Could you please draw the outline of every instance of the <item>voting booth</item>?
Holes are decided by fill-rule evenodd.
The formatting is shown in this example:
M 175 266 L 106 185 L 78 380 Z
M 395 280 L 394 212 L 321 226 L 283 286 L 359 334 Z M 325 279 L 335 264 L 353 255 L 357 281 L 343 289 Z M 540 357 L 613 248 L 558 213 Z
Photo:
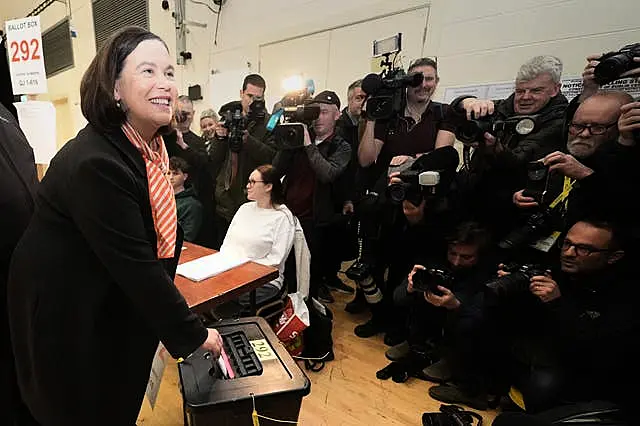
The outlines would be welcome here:
M 199 350 L 190 357 L 179 364 L 179 370 L 185 420 L 185 425 L 196 426 L 210 425 L 223 426 L 252 426 L 254 408 L 259 418 L 260 424 L 273 424 L 263 417 L 297 422 L 303 396 L 310 394 L 310 381 L 287 352 L 264 319 L 259 317 L 220 321 L 215 327 L 222 336 L 227 360 L 224 367 L 214 360 L 204 350 Z M 227 378 L 223 372 L 230 367 Z

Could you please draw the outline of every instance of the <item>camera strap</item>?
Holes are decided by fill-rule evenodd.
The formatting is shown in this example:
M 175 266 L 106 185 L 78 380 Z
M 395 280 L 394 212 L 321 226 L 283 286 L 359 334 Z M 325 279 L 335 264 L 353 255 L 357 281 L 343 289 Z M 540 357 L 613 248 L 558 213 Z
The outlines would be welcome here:
M 576 181 L 576 180 L 565 176 L 564 179 L 563 189 L 562 193 L 557 196 L 551 203 L 549 206 L 549 209 L 553 210 L 557 205 L 561 203 L 566 201 Z M 565 207 L 566 209 L 566 202 Z
M 561 203 L 564 203 L 563 210 L 566 212 L 568 205 L 568 197 L 576 181 L 576 180 L 565 176 L 564 178 L 563 191 L 552 202 L 549 206 L 549 210 L 552 210 Z M 530 245 L 534 249 L 547 253 L 556 243 L 561 234 L 559 231 L 555 231 L 550 234 L 537 240 Z

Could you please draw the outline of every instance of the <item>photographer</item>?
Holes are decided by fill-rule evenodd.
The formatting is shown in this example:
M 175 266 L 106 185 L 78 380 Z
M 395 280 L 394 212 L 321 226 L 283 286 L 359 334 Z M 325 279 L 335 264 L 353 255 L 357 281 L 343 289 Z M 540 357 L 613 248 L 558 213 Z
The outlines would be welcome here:
M 335 274 L 333 250 L 335 251 L 336 232 L 335 221 L 342 216 L 343 200 L 338 194 L 336 183 L 347 168 L 351 157 L 351 149 L 348 143 L 340 136 L 336 134 L 336 123 L 340 115 L 340 100 L 334 92 L 324 91 L 313 98 L 310 104 L 319 107 L 320 113 L 317 119 L 313 121 L 313 141 L 305 125 L 303 147 L 295 149 L 279 150 L 274 159 L 273 165 L 284 178 L 285 203 L 300 221 L 311 252 L 311 281 L 310 295 L 328 303 L 334 301 L 324 282 L 329 279 L 328 274 Z
M 250 74 L 244 79 L 239 101 L 229 103 L 221 107 L 220 115 L 225 116 L 227 112 L 241 111 L 242 118 L 246 120 L 246 129 L 242 137 L 241 147 L 230 147 L 229 137 L 230 133 L 226 126 L 230 124 L 226 122 L 216 128 L 217 139 L 210 146 L 209 154 L 216 177 L 215 184 L 215 196 L 216 206 L 215 217 L 217 237 L 217 248 L 221 245 L 231 221 L 240 206 L 247 202 L 246 187 L 251 172 L 260 165 L 272 163 L 275 150 L 269 140 L 266 127 L 269 117 L 264 106 L 264 95 L 266 87 L 266 83 L 262 77 L 256 74 Z
M 210 219 L 213 215 L 214 208 L 213 187 L 213 180 L 207 155 L 205 141 L 191 130 L 195 112 L 193 101 L 187 96 L 183 95 L 178 97 L 177 107 L 175 112 L 176 130 L 169 134 L 163 136 L 169 157 L 176 157 L 184 159 L 191 167 L 189 183 L 195 191 L 198 201 L 202 204 L 203 218 L 205 218 L 195 241 L 200 244 L 210 247 L 214 245 L 214 233 L 213 224 Z
M 397 288 L 394 294 L 394 301 L 401 306 L 410 306 L 410 337 L 406 348 L 418 348 L 429 339 L 436 342 L 436 352 L 440 353 L 441 360 L 423 369 L 422 377 L 441 384 L 455 379 L 457 386 L 437 386 L 430 389 L 429 394 L 435 399 L 446 402 L 460 402 L 478 409 L 487 409 L 486 389 L 480 375 L 484 354 L 482 348 L 485 333 L 483 319 L 484 283 L 489 276 L 492 268 L 489 254 L 490 238 L 488 231 L 473 222 L 462 222 L 447 238 L 447 245 L 436 256 L 429 258 L 421 265 L 415 265 L 409 275 L 405 285 Z M 386 355 L 399 355 L 390 349 Z M 445 273 L 429 272 L 441 268 Z M 446 251 L 446 258 L 442 255 Z
M 573 225 L 561 243 L 560 274 L 539 274 L 530 278 L 527 289 L 541 303 L 543 315 L 539 320 L 540 331 L 549 337 L 547 349 L 555 354 L 556 363 L 552 369 L 538 369 L 534 361 L 529 365 L 520 365 L 512 383 L 522 393 L 522 402 L 529 414 L 566 404 L 595 401 L 608 401 L 626 408 L 634 408 L 638 373 L 637 361 L 639 353 L 635 338 L 640 330 L 640 318 L 635 307 L 638 294 L 632 262 L 636 259 L 625 259 L 626 246 L 623 232 L 611 223 L 597 220 L 584 220 Z M 519 416 L 505 415 L 503 425 L 520 425 Z
M 606 215 L 628 225 L 635 224 L 637 209 L 629 199 L 629 194 L 633 192 L 637 177 L 638 152 L 633 141 L 633 130 L 640 127 L 640 104 L 632 102 L 631 96 L 623 92 L 611 91 L 598 91 L 580 104 L 568 126 L 568 139 L 564 152 L 557 151 L 544 157 L 543 162 L 548 168 L 549 177 L 545 199 L 545 207 L 565 190 L 569 189 L 567 200 L 555 208 L 555 231 L 562 231 L 588 213 Z M 539 206 L 538 201 L 521 190 L 513 194 L 513 203 L 523 212 L 535 211 Z
M 469 162 L 461 172 L 461 188 L 466 210 L 471 212 L 476 219 L 490 227 L 494 235 L 499 238 L 506 233 L 513 223 L 513 212 L 510 202 L 513 192 L 523 185 L 526 164 L 561 148 L 563 144 L 563 123 L 567 100 L 560 92 L 561 83 L 562 63 L 558 58 L 551 56 L 537 56 L 528 61 L 519 68 L 515 83 L 515 93 L 505 100 L 497 101 L 475 99 L 471 97 L 461 97 L 453 101 L 451 105 L 456 111 L 465 111 L 467 119 L 491 116 L 493 120 L 506 120 L 522 115 L 535 116 L 535 126 L 532 132 L 522 135 L 513 130 L 503 135 L 502 140 L 496 141 L 496 136 L 485 132 L 483 140 L 474 152 Z

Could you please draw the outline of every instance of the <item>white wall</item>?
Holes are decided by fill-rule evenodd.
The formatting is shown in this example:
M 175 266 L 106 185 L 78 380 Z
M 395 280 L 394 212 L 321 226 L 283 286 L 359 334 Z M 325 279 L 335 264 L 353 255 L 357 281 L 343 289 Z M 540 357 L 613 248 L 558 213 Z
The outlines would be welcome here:
M 195 105 L 199 111 L 210 106 L 210 81 L 212 69 L 222 73 L 234 71 L 238 74 L 238 81 L 227 81 L 224 88 L 229 97 L 236 98 L 241 85 L 240 74 L 258 71 L 262 46 L 363 21 L 415 7 L 429 5 L 427 32 L 421 55 L 438 57 L 441 79 L 436 98 L 441 98 L 445 87 L 512 80 L 520 64 L 534 55 L 547 53 L 559 56 L 565 62 L 565 76 L 580 76 L 586 54 L 617 49 L 627 42 L 640 41 L 640 0 L 618 0 L 606 2 L 599 0 L 430 0 L 228 0 L 222 10 L 217 45 L 213 43 L 216 18 L 206 7 L 187 0 L 186 19 L 207 23 L 207 28 L 188 27 L 187 48 L 193 55 L 193 60 L 178 69 L 177 77 L 180 93 L 186 93 L 188 85 L 201 84 L 204 100 Z M 79 108 L 79 85 L 82 75 L 95 53 L 91 0 L 73 0 L 73 24 L 80 35 L 73 40 L 75 67 L 49 79 L 49 99 L 67 98 L 74 132 L 85 124 Z M 149 0 L 150 25 L 152 31 L 164 38 L 175 58 L 175 36 L 172 0 L 170 11 L 162 11 L 159 0 Z M 363 43 L 354 36 L 353 45 L 346 40 L 340 47 L 343 52 L 354 48 L 353 58 L 343 55 L 345 63 L 329 63 L 328 75 L 367 73 L 370 69 L 355 59 L 362 56 Z M 0 7 L 0 17 L 22 17 L 33 8 L 31 2 L 14 0 L 10 6 L 5 1 Z M 56 2 L 41 15 L 44 30 L 64 17 L 64 4 Z M 332 87 L 339 95 L 344 93 L 345 87 Z M 266 81 L 270 89 L 281 82 Z M 407 28 L 397 28 L 398 33 Z
M 616 50 L 625 44 L 640 41 L 640 0 L 617 0 L 613 1 L 589 0 L 487 0 L 480 2 L 461 0 L 434 0 L 425 50 L 426 53 L 438 55 L 441 74 L 441 87 L 512 80 L 522 62 L 535 55 L 550 54 L 560 57 L 564 64 L 564 76 L 580 76 L 585 65 L 585 57 L 589 54 Z

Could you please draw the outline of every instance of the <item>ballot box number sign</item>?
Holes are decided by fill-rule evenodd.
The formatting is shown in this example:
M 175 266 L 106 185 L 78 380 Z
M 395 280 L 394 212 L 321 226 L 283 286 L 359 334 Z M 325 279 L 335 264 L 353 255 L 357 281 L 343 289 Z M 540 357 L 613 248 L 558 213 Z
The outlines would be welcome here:
M 260 339 L 258 340 L 254 340 L 250 342 L 254 350 L 258 357 L 261 362 L 278 359 L 274 351 L 269 344 L 265 339 Z
M 12 85 L 14 94 L 30 94 L 45 93 L 47 89 L 47 84 L 42 45 L 40 21 L 38 16 L 6 21 L 5 26 L 7 37 L 7 44 Z

